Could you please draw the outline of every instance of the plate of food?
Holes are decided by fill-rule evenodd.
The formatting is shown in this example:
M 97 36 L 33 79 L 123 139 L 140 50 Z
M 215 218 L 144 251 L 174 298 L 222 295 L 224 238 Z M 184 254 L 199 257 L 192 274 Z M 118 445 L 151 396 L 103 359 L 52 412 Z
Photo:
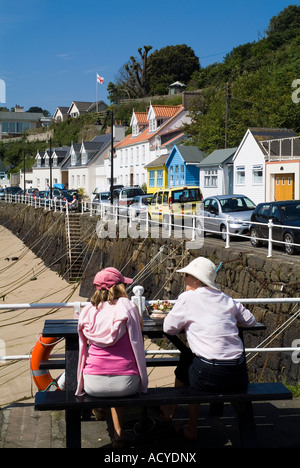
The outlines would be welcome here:
M 168 313 L 164 313 L 154 312 L 150 315 L 150 318 L 156 322 L 161 322 L 166 318 L 167 314 Z

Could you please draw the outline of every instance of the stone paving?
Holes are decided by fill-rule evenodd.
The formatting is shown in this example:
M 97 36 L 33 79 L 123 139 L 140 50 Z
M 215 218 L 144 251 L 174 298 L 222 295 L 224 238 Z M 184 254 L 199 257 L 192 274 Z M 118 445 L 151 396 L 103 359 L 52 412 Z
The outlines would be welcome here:
M 32 403 L 20 403 L 0 410 L 0 448 L 65 448 L 65 425 L 63 412 L 36 412 Z M 155 428 L 144 437 L 131 446 L 134 450 L 195 450 L 205 448 L 240 448 L 239 436 L 233 411 L 230 405 L 225 406 L 224 416 L 217 422 L 208 417 L 208 408 L 203 405 L 200 410 L 199 418 L 198 443 L 185 441 L 177 435 L 170 426 L 157 421 Z M 260 448 L 300 448 L 300 399 L 289 401 L 254 404 L 254 411 Z M 96 448 L 111 449 L 110 439 L 108 435 L 106 422 L 90 420 L 82 422 L 82 448 Z M 139 415 L 135 414 L 128 415 L 125 419 L 125 429 L 131 431 Z M 182 407 L 177 417 L 181 420 L 187 417 L 186 408 Z

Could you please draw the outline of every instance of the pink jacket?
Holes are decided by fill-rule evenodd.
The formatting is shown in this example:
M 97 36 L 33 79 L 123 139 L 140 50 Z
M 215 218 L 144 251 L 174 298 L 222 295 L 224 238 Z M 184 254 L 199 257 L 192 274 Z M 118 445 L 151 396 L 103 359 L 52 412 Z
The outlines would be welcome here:
M 139 320 L 137 308 L 128 298 L 119 298 L 116 304 L 111 304 L 106 302 L 98 309 L 92 305 L 88 305 L 81 311 L 78 321 L 79 347 L 79 355 L 77 375 L 78 383 L 77 389 L 75 394 L 79 396 L 84 394 L 83 375 L 83 371 L 87 356 L 87 343 L 89 342 L 101 347 L 111 346 L 119 340 L 127 330 L 137 364 L 141 380 L 141 392 L 146 393 L 148 385 L 148 378 L 145 358 L 144 343 Z

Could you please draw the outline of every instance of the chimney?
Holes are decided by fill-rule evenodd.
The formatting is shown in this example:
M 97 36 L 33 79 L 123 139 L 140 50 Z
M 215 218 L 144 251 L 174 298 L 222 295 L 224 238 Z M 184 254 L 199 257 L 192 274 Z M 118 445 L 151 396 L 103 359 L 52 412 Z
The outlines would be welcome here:
M 24 107 L 22 107 L 18 105 L 16 105 L 15 108 L 15 112 L 24 112 Z

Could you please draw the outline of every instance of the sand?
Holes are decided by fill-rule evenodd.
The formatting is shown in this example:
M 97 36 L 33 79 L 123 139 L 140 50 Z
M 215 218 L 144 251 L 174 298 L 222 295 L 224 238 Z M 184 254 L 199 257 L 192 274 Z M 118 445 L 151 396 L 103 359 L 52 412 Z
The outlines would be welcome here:
M 86 302 L 89 298 L 79 296 L 79 284 L 70 284 L 55 272 L 45 267 L 44 262 L 39 258 L 17 237 L 4 227 L 0 226 L 0 305 L 13 304 L 44 303 Z M 45 318 L 73 318 L 73 309 L 55 308 L 50 307 L 46 309 L 30 309 L 0 310 L 0 356 L 28 356 L 35 344 L 39 335 L 42 331 Z M 0 406 L 2 407 L 18 401 L 32 401 L 37 389 L 30 376 L 30 359 L 8 360 L 0 364 Z M 148 368 L 150 386 L 174 386 L 174 368 Z M 54 347 L 53 353 L 57 354 L 64 353 L 64 341 Z M 156 349 L 148 340 L 145 344 L 145 348 Z M 54 378 L 59 377 L 60 371 L 50 373 Z

